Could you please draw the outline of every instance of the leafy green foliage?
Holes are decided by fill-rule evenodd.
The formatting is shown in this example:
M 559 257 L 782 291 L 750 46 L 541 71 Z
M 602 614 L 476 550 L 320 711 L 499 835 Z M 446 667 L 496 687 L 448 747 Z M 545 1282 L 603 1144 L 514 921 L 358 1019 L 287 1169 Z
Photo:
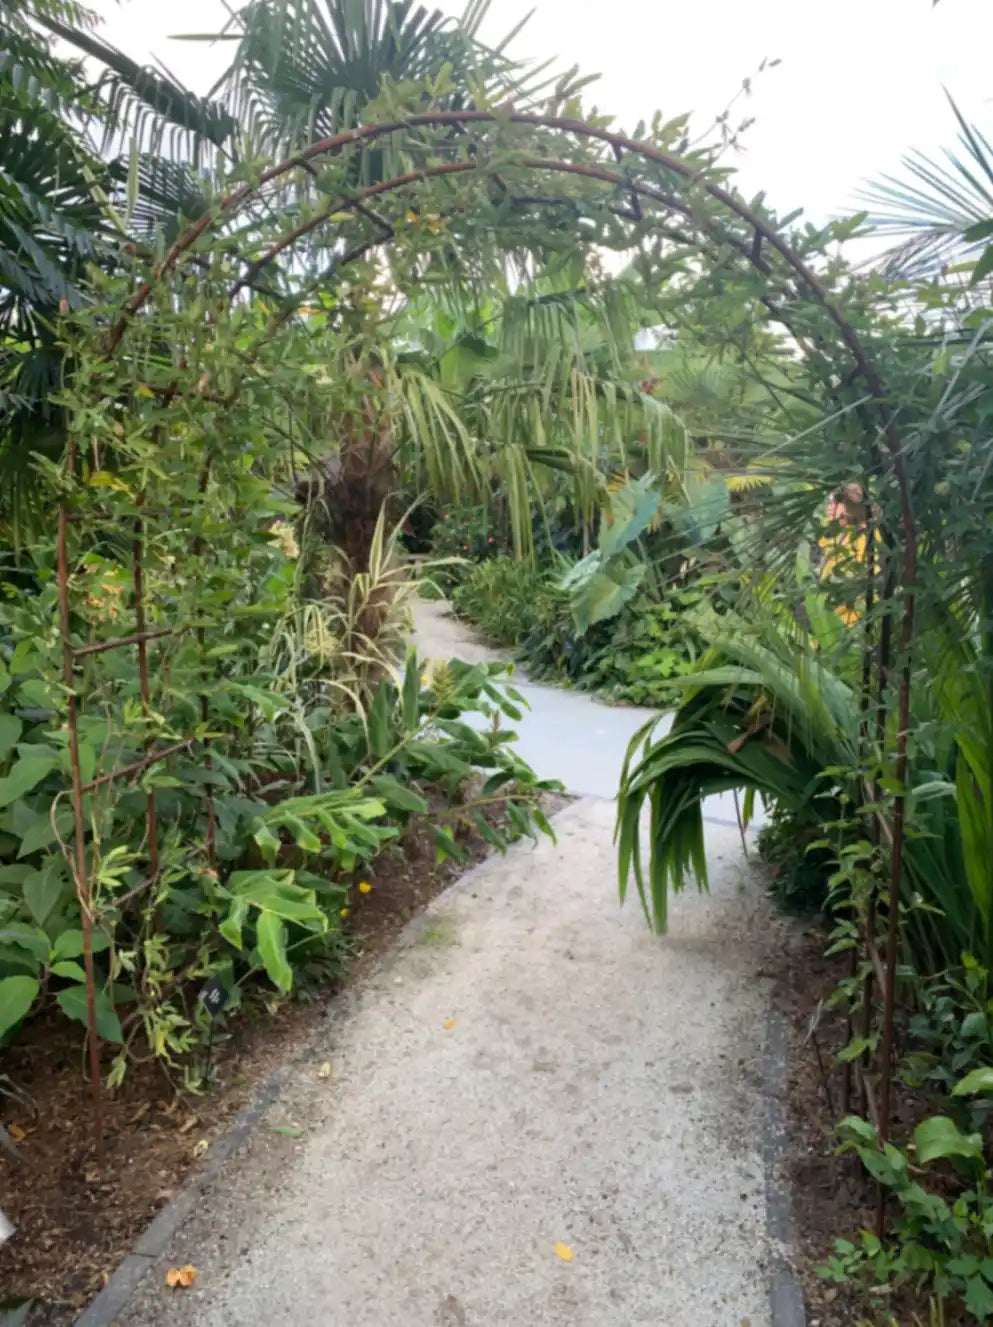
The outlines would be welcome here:
M 836 855 L 824 844 L 824 826 L 805 809 L 789 810 L 777 802 L 772 804 L 767 821 L 758 832 L 757 842 L 760 853 L 770 869 L 769 889 L 778 906 L 786 913 L 807 914 L 823 910 L 828 904 L 832 878 L 837 866 Z
M 477 563 L 468 578 L 457 587 L 453 599 L 455 610 L 480 628 L 488 640 L 500 645 L 516 648 L 522 645 L 535 629 L 549 600 L 555 596 L 548 573 L 507 555 Z
M 985 1163 L 981 1135 L 962 1132 L 950 1117 L 933 1115 L 916 1126 L 911 1147 L 902 1149 L 889 1142 L 880 1150 L 871 1124 L 854 1116 L 843 1121 L 838 1129 L 843 1149 L 855 1151 L 870 1174 L 897 1202 L 899 1213 L 886 1241 L 865 1230 L 856 1244 L 848 1240 L 837 1240 L 834 1257 L 820 1272 L 827 1279 L 839 1282 L 858 1279 L 880 1298 L 894 1288 L 911 1286 L 917 1296 L 964 1312 L 967 1320 L 983 1323 L 993 1318 L 993 1196 L 987 1192 Z M 940 1163 L 961 1174 L 966 1188 L 951 1202 L 942 1191 L 935 1163 Z

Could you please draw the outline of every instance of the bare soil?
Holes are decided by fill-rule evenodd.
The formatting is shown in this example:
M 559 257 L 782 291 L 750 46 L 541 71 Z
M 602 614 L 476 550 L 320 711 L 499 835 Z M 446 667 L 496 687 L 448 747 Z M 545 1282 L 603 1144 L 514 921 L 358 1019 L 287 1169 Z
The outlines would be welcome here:
M 57 1017 L 39 1017 L 0 1058 L 0 1090 L 5 1075 L 34 1101 L 34 1112 L 0 1094 L 0 1118 L 17 1142 L 18 1161 L 0 1149 L 0 1207 L 17 1228 L 14 1236 L 0 1248 L 0 1312 L 5 1301 L 24 1298 L 36 1301 L 31 1324 L 60 1327 L 71 1322 L 105 1282 L 157 1211 L 167 1202 L 208 1149 L 211 1142 L 256 1093 L 262 1081 L 280 1065 L 294 1058 L 313 1038 L 330 999 L 390 945 L 409 920 L 470 865 L 493 851 L 483 839 L 463 827 L 457 834 L 470 862 L 438 862 L 428 826 L 406 834 L 401 850 L 384 853 L 364 876 L 373 886 L 369 894 L 354 890 L 350 926 L 355 952 L 344 973 L 309 991 L 309 999 L 276 1000 L 260 987 L 249 1005 L 215 1041 L 213 1086 L 208 1093 L 194 1094 L 184 1086 L 182 1069 L 169 1071 L 150 1054 L 131 1066 L 120 1089 L 105 1095 L 104 1158 L 98 1160 L 91 1127 L 92 1104 L 84 1074 L 84 1046 L 77 1026 Z M 565 799 L 554 799 L 545 812 L 557 809 Z

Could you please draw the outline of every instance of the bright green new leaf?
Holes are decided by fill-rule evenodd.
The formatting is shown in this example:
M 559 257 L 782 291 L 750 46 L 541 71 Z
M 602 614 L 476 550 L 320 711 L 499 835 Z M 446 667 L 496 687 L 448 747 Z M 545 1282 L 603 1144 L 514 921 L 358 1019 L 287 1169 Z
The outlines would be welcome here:
M 282 920 L 272 912 L 262 911 L 257 919 L 256 928 L 257 948 L 267 974 L 277 988 L 287 993 L 292 989 L 293 973 L 286 956 L 286 929 Z
M 86 976 L 84 968 L 74 960 L 63 960 L 53 964 L 50 970 L 52 975 L 85 984 Z
M 977 1133 L 967 1135 L 962 1133 L 951 1119 L 945 1116 L 936 1116 L 923 1121 L 914 1131 L 914 1142 L 918 1160 L 922 1165 L 939 1159 L 959 1157 L 982 1161 L 983 1153 L 982 1136 Z
M 253 832 L 253 838 L 260 850 L 265 861 L 271 866 L 275 864 L 281 846 L 281 840 L 267 824 L 263 823 Z
M 957 1083 L 953 1090 L 953 1095 L 958 1096 L 972 1095 L 982 1093 L 993 1093 L 993 1067 L 983 1066 L 970 1072 Z
M 218 929 L 223 937 L 236 949 L 241 950 L 243 945 L 242 934 L 242 929 L 248 913 L 248 902 L 242 898 L 236 897 L 232 899 L 228 915 L 220 924 Z

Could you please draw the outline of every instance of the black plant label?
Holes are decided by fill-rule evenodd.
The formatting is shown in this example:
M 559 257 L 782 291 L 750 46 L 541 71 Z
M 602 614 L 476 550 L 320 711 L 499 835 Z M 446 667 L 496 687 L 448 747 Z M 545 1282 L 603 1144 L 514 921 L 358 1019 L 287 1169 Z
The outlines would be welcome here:
M 203 986 L 199 994 L 199 1000 L 203 1005 L 211 1021 L 222 1011 L 229 1001 L 229 995 L 222 981 L 215 977 Z

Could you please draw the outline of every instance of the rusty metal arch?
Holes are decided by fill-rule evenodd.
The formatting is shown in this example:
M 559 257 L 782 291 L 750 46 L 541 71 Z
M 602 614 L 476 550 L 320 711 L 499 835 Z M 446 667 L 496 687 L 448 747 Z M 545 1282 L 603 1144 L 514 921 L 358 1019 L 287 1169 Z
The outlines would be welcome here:
M 759 297 L 770 317 L 787 327 L 805 354 L 811 350 L 777 300 L 776 273 L 764 249 L 783 263 L 790 299 L 821 309 L 834 330 L 847 371 L 840 375 L 846 386 L 860 380 L 869 399 L 860 409 L 867 424 L 875 476 L 890 471 L 900 494 L 900 523 L 887 534 L 889 566 L 884 598 L 901 598 L 899 633 L 903 673 L 899 688 L 894 773 L 898 788 L 889 820 L 876 810 L 877 834 L 891 849 L 885 970 L 877 975 L 883 991 L 883 1030 L 877 1127 L 881 1142 L 888 1136 L 891 1116 L 891 1070 L 900 916 L 900 889 L 906 808 L 904 788 L 908 765 L 910 698 L 909 658 L 914 626 L 914 596 L 917 568 L 917 537 L 905 465 L 886 386 L 870 352 L 822 280 L 781 232 L 750 205 L 703 172 L 698 164 L 606 128 L 574 118 L 512 111 L 432 111 L 362 126 L 316 140 L 227 193 L 182 232 L 124 306 L 105 338 L 106 355 L 115 355 L 156 285 L 176 270 L 202 237 L 264 195 L 266 188 L 322 159 L 332 159 L 408 129 L 467 129 L 473 126 L 514 126 L 548 132 L 560 139 L 603 145 L 614 160 L 574 160 L 523 154 L 513 166 L 546 177 L 577 177 L 607 186 L 608 196 L 628 202 L 607 204 L 617 217 L 641 223 L 650 220 L 641 209 L 646 204 L 659 233 L 701 253 L 711 263 L 730 249 L 771 284 L 767 294 Z M 430 164 L 340 195 L 302 223 L 283 232 L 243 268 L 227 293 L 232 300 L 255 280 L 265 265 L 341 214 L 370 218 L 369 203 L 433 179 L 476 174 L 482 182 L 493 176 L 485 161 L 469 154 L 463 159 Z M 380 230 L 339 257 L 339 266 L 390 242 L 396 233 L 373 214 Z M 880 696 L 889 680 L 892 649 L 887 628 L 876 648 L 876 678 Z M 693 191 L 708 197 L 745 232 L 727 229 L 693 206 Z M 862 699 L 867 702 L 873 682 L 872 653 L 867 635 Z M 550 204 L 575 200 L 529 196 L 523 201 Z M 74 803 L 79 806 L 79 773 L 74 760 Z M 866 598 L 871 605 L 874 572 L 870 561 Z M 660 178 L 639 178 L 637 167 L 654 169 Z M 291 314 L 285 310 L 270 321 L 271 332 Z M 64 554 L 65 522 L 60 524 L 60 550 Z M 67 654 L 66 683 L 71 684 L 71 661 Z M 672 216 L 690 229 L 673 229 Z M 75 727 L 70 689 L 70 731 Z M 182 390 L 178 382 L 166 395 Z

